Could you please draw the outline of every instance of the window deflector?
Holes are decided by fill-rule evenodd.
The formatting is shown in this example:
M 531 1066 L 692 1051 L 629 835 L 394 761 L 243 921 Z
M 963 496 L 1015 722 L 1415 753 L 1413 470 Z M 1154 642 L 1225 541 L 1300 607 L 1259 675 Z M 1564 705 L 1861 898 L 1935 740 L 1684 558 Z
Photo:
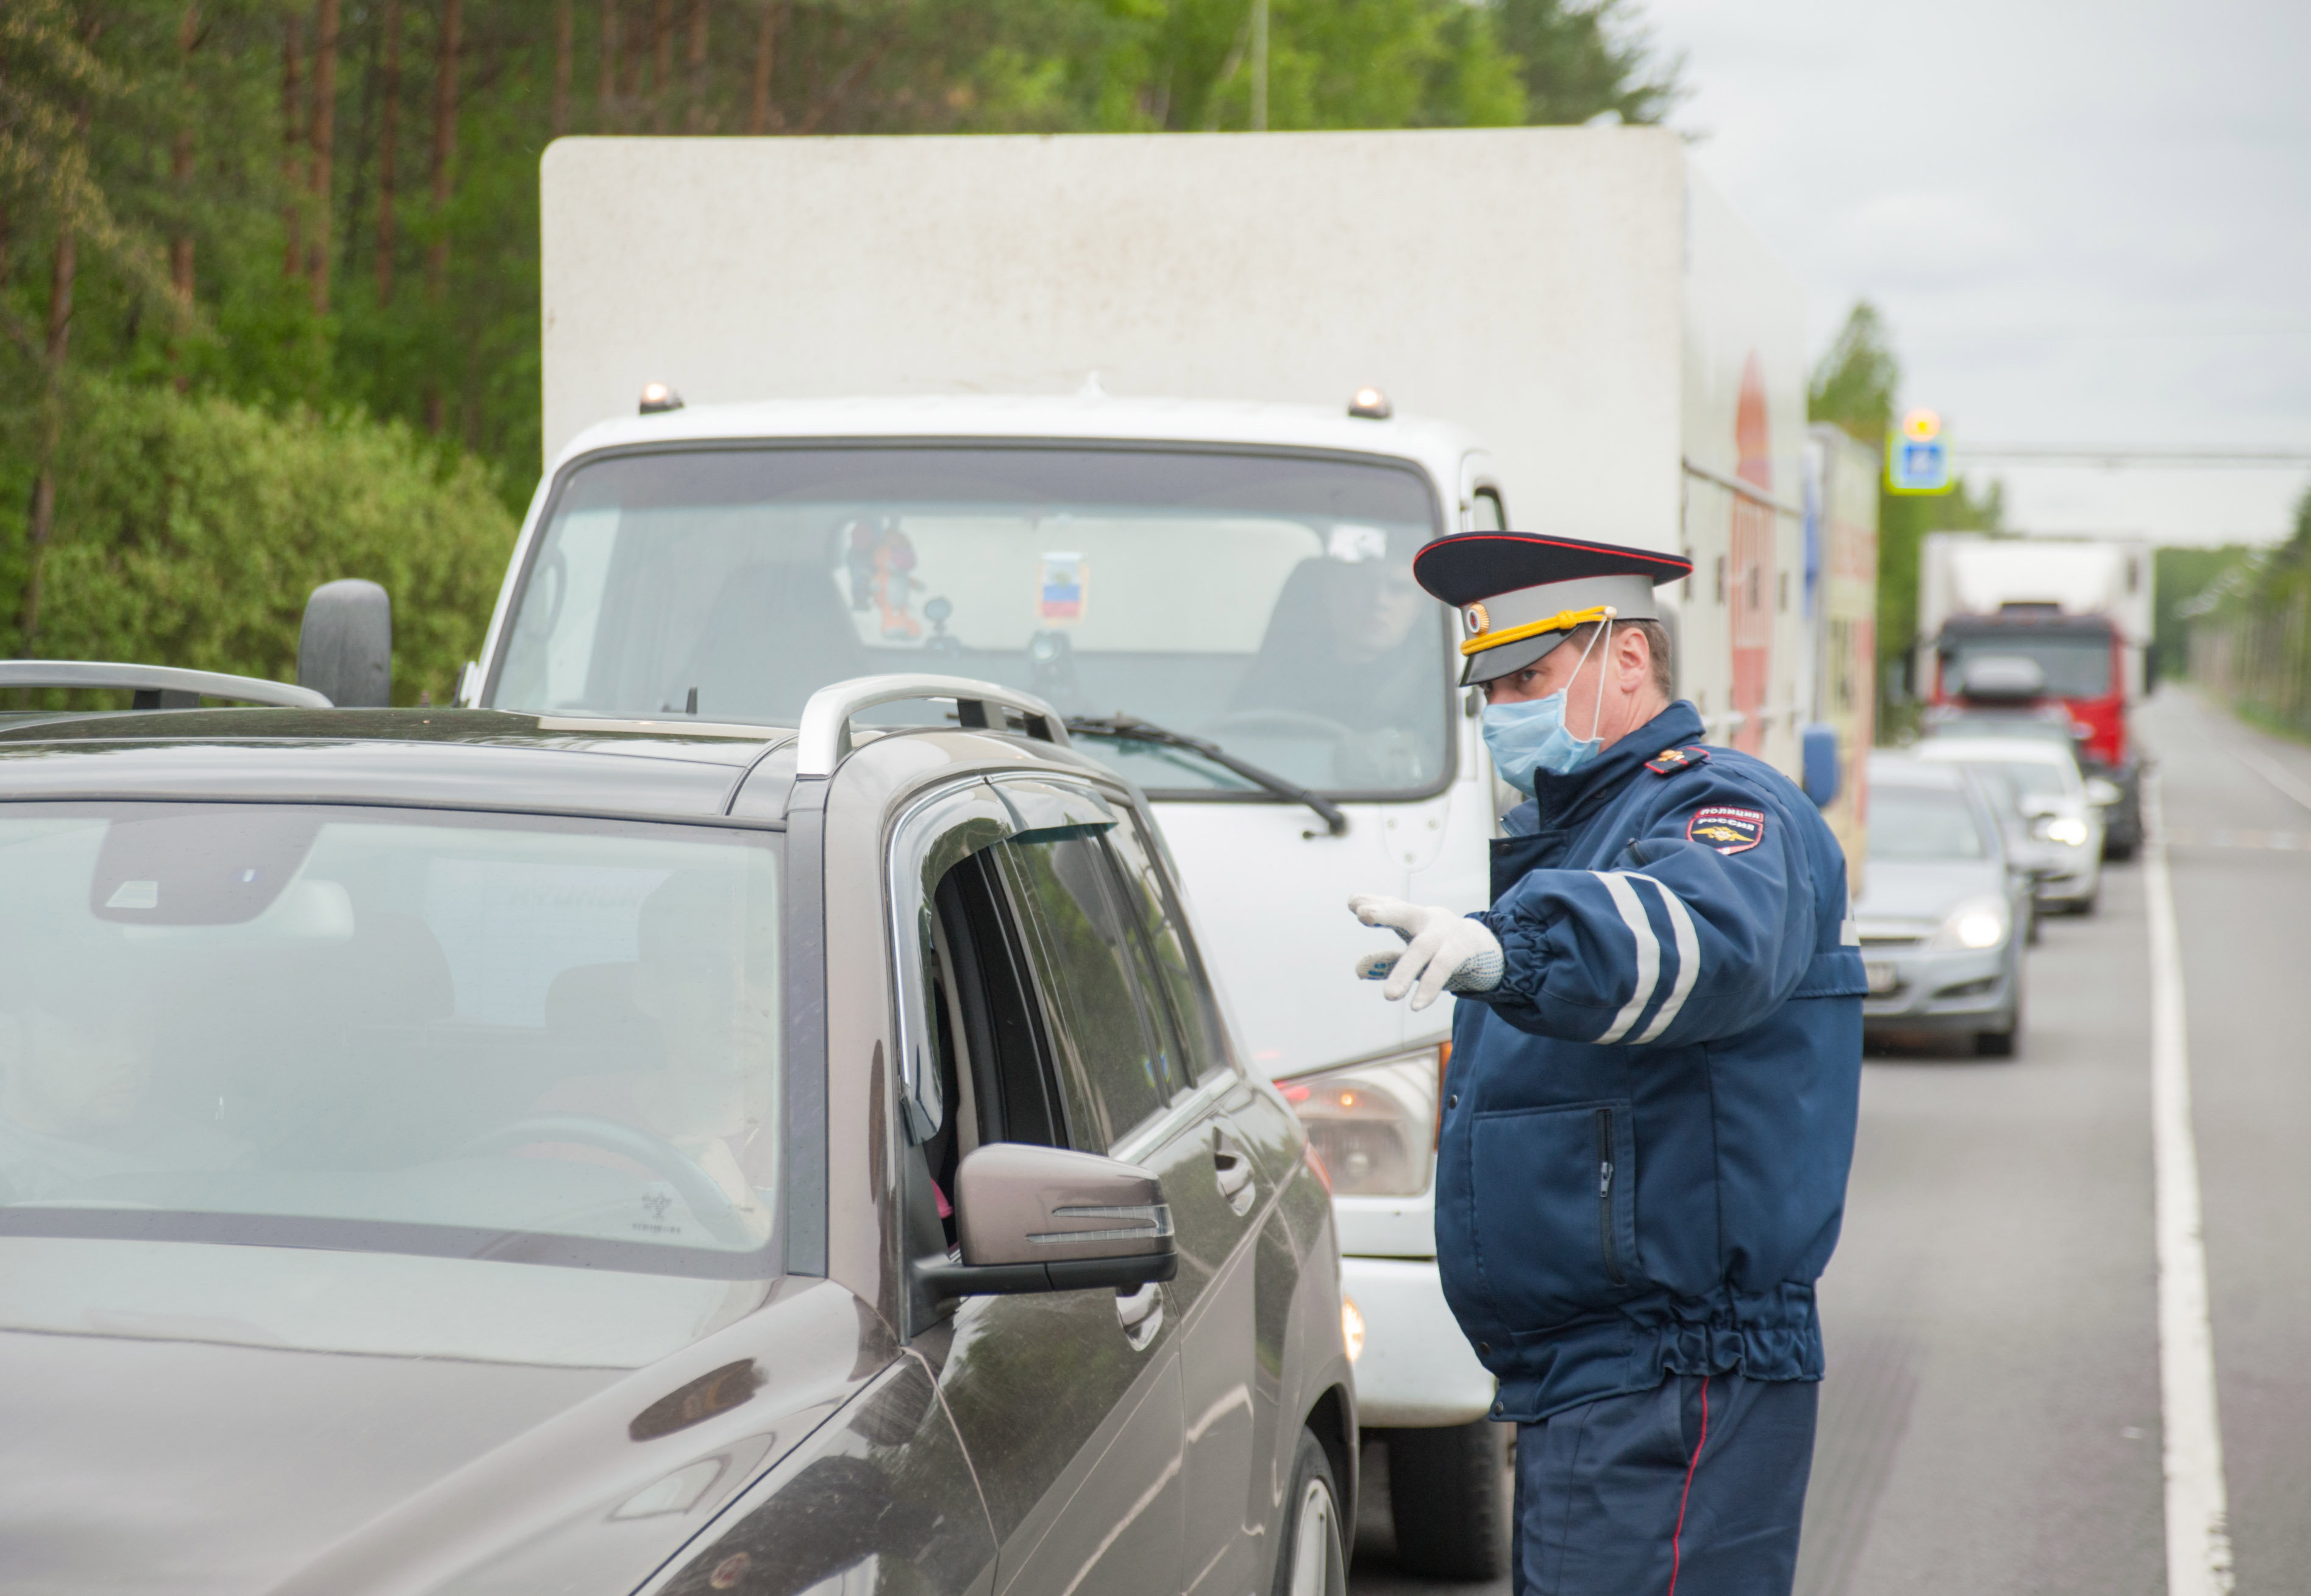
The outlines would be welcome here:
M 1120 824 L 1119 815 L 1090 788 L 1027 777 L 980 779 L 937 791 L 903 814 L 894 831 L 889 883 L 899 1006 L 897 1027 L 902 1104 L 911 1138 L 919 1144 L 938 1134 L 947 1113 L 931 1051 L 937 1043 L 929 1027 L 929 975 L 923 966 L 923 949 L 930 946 L 935 896 L 939 882 L 961 859 L 1003 841 L 1047 842 L 1102 833 Z
M 997 778 L 990 784 L 1016 828 L 1009 840 L 1017 842 L 1047 842 L 1097 835 L 1118 825 L 1120 817 L 1100 796 L 1089 789 L 1032 778 Z

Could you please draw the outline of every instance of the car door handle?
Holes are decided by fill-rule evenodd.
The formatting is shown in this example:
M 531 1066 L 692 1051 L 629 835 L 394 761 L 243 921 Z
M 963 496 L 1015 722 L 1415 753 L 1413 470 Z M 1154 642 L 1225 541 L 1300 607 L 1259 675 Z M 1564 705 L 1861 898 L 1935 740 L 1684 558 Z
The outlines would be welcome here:
M 1251 1163 L 1228 1138 L 1224 1131 L 1215 1127 L 1213 1151 L 1217 1190 L 1238 1216 L 1245 1212 L 1256 1196 Z
M 1161 1330 L 1164 1316 L 1164 1292 L 1160 1283 L 1149 1282 L 1134 1290 L 1118 1289 L 1116 1302 L 1117 1318 L 1133 1351 L 1144 1350 Z

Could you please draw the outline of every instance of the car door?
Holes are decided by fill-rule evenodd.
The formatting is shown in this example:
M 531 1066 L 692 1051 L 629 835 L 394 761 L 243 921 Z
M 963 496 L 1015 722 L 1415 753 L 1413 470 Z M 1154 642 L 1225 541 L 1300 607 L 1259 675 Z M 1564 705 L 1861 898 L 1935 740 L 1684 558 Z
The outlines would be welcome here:
M 1173 1208 L 1181 1264 L 1171 1289 L 1181 1321 L 1186 1497 L 1185 1583 L 1190 1592 L 1235 1592 L 1265 1586 L 1269 1558 L 1265 1539 L 1273 1487 L 1255 1465 L 1273 1437 L 1278 1382 L 1259 1367 L 1253 1239 L 1272 1193 L 1272 1182 L 1259 1168 L 1236 1116 L 1255 1107 L 1256 1096 L 1235 1068 L 1226 1033 L 1157 848 L 1136 824 L 1122 824 L 1102 838 L 1131 942 L 1145 1012 L 1166 1041 L 1178 1078 L 1175 1121 L 1156 1150 L 1138 1159 L 1159 1168 Z
M 1147 1596 L 1180 1590 L 1182 1496 L 1179 1339 L 1159 1286 L 1122 1295 L 1112 1289 L 967 1299 L 921 1339 L 937 1344 L 940 1388 L 976 1473 L 998 1542 L 999 1592 L 1102 1591 Z M 907 1029 L 946 1051 L 959 1124 L 971 1141 L 1009 1139 L 1107 1150 L 1106 1107 L 1091 1088 L 1093 1073 L 1140 1065 L 1135 1051 L 1111 1048 L 1114 956 L 1059 903 L 1023 903 L 1029 893 L 1054 891 L 1052 862 L 1034 843 L 990 842 L 975 846 L 936 884 L 925 931 L 933 978 L 908 995 Z M 951 1131 L 944 1119 L 924 1145 Z

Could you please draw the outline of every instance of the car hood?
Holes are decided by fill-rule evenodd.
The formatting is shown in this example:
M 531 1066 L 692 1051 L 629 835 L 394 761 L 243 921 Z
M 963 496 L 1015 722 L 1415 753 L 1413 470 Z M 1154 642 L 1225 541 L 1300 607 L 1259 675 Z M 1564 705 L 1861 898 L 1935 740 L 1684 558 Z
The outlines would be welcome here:
M 839 1286 L 798 1280 L 743 1319 L 641 1369 L 590 1368 L 250 1345 L 160 1336 L 0 1329 L 0 1562 L 10 1594 L 330 1592 L 330 1596 L 461 1589 L 484 1567 L 519 1588 L 627 1592 L 696 1532 L 721 1503 L 816 1426 L 891 1350 L 877 1324 Z M 711 1485 L 673 1509 L 639 1495 L 711 1461 Z M 685 1421 L 650 1426 L 671 1398 Z
M 13 1592 L 261 1592 L 332 1543 L 433 1481 L 612 1382 L 617 1373 L 361 1356 L 134 1338 L 0 1331 L 0 1552 Z
M 1953 907 L 1966 899 L 1983 896 L 2005 897 L 2007 889 L 2004 867 L 1997 861 L 1912 861 L 1873 859 L 1869 862 L 1865 890 L 1856 905 L 1855 915 L 1867 938 L 1871 922 L 1939 923 Z

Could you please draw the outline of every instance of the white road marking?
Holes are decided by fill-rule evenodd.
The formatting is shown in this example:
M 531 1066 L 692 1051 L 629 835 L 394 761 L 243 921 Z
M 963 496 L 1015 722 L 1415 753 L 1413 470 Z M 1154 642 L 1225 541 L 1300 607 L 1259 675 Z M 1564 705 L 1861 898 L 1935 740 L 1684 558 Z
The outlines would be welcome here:
M 2307 809 L 2311 809 L 2311 787 L 2267 756 L 2251 750 L 2235 747 L 2231 751 L 2242 763 L 2246 763 L 2280 792 Z
M 2144 871 L 2150 937 L 2153 1151 L 2168 1596 L 2228 1596 L 2234 1586 L 2210 1317 L 2201 1195 L 2192 1113 L 2183 971 L 2167 854 L 2159 788 L 2155 772 L 2145 775 L 2142 794 L 2146 836 Z

